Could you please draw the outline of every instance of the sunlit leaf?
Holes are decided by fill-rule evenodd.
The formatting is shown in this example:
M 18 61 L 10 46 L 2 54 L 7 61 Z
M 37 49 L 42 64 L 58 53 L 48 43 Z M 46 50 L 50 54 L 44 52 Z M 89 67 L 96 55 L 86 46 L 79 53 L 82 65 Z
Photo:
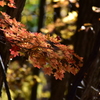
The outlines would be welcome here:
M 0 1 L 0 6 L 4 7 L 6 4 L 6 2 L 4 1 Z
M 92 10 L 97 13 L 100 13 L 100 8 L 95 6 L 92 6 Z

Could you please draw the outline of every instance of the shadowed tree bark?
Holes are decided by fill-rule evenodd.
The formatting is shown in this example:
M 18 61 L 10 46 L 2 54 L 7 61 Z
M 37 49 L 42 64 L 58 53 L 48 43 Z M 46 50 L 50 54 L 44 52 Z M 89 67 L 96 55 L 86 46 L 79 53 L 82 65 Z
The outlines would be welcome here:
M 45 16 L 45 9 L 44 11 L 45 7 L 46 0 L 41 0 L 43 1 L 40 0 L 39 10 L 38 23 L 38 28 L 37 32 L 42 32 L 40 31 L 43 26 L 43 24 Z
M 6 11 L 8 15 L 9 14 L 12 18 L 16 18 L 17 21 L 20 21 L 21 19 L 21 14 L 25 5 L 26 0 L 14 0 L 15 2 L 15 4 L 17 8 L 10 8 L 8 7 Z
M 6 68 L 4 69 L 7 69 L 7 65 L 9 61 L 9 44 L 6 39 L 3 33 L 0 31 L 0 55 L 3 61 L 4 65 Z M 1 92 L 3 81 L 3 76 L 1 62 L 0 65 L 0 95 L 1 97 Z
M 53 75 L 51 78 L 51 96 L 49 100 L 63 100 L 64 98 L 65 89 L 69 87 L 67 87 L 68 85 L 68 81 L 67 81 L 69 77 L 67 74 L 67 72 L 65 76 L 62 80 L 56 80 Z
M 75 47 L 74 49 L 76 53 L 80 56 L 84 57 L 84 64 L 80 71 L 79 72 L 76 76 L 74 81 L 73 84 L 72 89 L 71 87 L 70 91 L 67 96 L 66 100 L 77 100 L 79 99 L 75 99 L 75 94 L 77 94 L 76 89 L 77 91 L 77 86 L 78 86 L 82 79 L 86 81 L 87 86 L 85 88 L 85 92 L 82 92 L 81 97 L 82 95 L 82 99 L 80 100 L 93 100 L 93 98 L 95 94 L 93 90 L 91 92 L 91 85 L 96 86 L 94 87 L 98 87 L 99 82 L 100 83 L 99 79 L 98 74 L 100 70 L 97 69 L 100 69 L 98 65 L 100 64 L 96 62 L 98 62 L 100 58 L 97 58 L 99 53 L 100 41 L 100 20 L 99 22 L 100 13 L 93 12 L 92 7 L 92 6 L 96 6 L 99 7 L 100 1 L 98 0 L 80 0 L 79 3 L 80 4 L 79 11 L 78 19 L 77 24 L 77 30 L 75 35 L 74 36 L 74 40 L 75 42 L 74 47 Z M 92 25 L 87 25 L 85 30 L 82 31 L 81 29 L 79 32 L 79 30 L 84 24 L 88 24 L 89 23 Z M 84 79 L 84 76 L 86 72 L 87 73 L 87 77 L 86 75 Z M 93 81 L 96 80 L 98 81 Z M 91 28 L 92 26 L 92 30 Z M 97 98 L 96 100 L 98 100 Z
M 44 18 L 45 14 L 43 13 L 45 13 L 44 9 L 46 0 L 40 0 L 39 9 L 38 23 L 38 27 L 37 32 L 41 32 L 40 31 L 43 26 Z M 37 88 L 38 84 L 37 80 L 34 80 L 35 82 L 34 86 L 32 88 L 31 96 L 30 100 L 37 100 Z M 33 75 L 37 75 L 38 76 L 39 75 L 39 71 L 41 71 L 37 68 L 34 68 L 33 71 Z
M 6 39 L 3 33 L 0 31 L 0 54 L 3 60 L 3 62 L 7 70 L 7 65 L 9 61 L 9 51 L 10 45 Z M 18 22 L 19 20 L 20 22 L 21 17 L 21 13 L 22 11 L 26 0 L 15 0 L 16 6 L 17 8 L 16 9 L 12 8 L 9 8 L 9 7 L 5 9 L 7 11 L 4 11 L 8 13 L 6 14 L 9 14 L 12 18 L 16 18 Z M 1 68 L 1 63 L 0 65 L 0 92 L 2 88 L 3 79 L 3 76 Z M 1 92 L 0 93 L 1 96 Z
M 49 100 L 63 100 L 64 98 L 64 94 L 66 89 L 68 85 L 69 74 L 67 73 L 66 73 L 64 78 L 61 80 L 57 80 L 53 77 L 55 76 L 51 76 L 51 96 Z M 61 13 L 60 15 L 61 9 L 61 7 L 56 7 L 58 8 L 54 8 L 54 19 L 53 17 L 54 21 L 55 23 L 57 19 L 60 18 L 61 18 Z M 57 30 L 55 27 L 54 32 L 55 33 L 59 36 L 61 35 L 60 32 L 60 28 L 61 28 L 60 26 Z M 52 4 L 56 4 L 57 3 L 52 1 Z M 63 44 L 67 44 L 65 40 L 63 43 Z M 58 29 L 59 29 L 59 30 L 58 31 Z

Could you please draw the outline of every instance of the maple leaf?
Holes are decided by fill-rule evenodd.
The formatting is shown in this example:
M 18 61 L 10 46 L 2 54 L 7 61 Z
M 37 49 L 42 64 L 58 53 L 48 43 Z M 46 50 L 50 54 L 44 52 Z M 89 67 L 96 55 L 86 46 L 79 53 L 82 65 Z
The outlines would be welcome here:
M 20 49 L 18 46 L 14 45 L 13 44 L 11 50 L 14 51 L 19 51 Z
M 19 55 L 18 51 L 13 51 L 11 48 L 10 50 L 10 54 L 14 57 L 19 56 Z
M 8 3 L 7 5 L 12 8 L 16 8 L 16 6 L 12 3 Z
M 53 73 L 52 70 L 52 68 L 50 67 L 47 67 L 43 68 L 44 73 L 50 75 Z
M 10 19 L 10 16 L 4 12 L 0 11 L 1 14 L 3 15 L 4 19 L 3 21 L 6 21 Z
M 10 49 L 10 53 L 12 56 L 12 58 L 18 56 L 19 56 L 19 52 L 17 52 L 21 49 L 17 46 L 16 45 L 12 46 L 12 48 Z
M 6 2 L 4 1 L 0 1 L 0 6 L 4 7 L 6 4 Z
M 34 67 L 36 67 L 40 69 L 42 67 L 39 65 L 34 64 Z
M 62 72 L 63 71 L 58 71 L 54 73 L 55 78 L 58 79 L 62 80 L 63 77 L 64 79 L 64 71 Z
M 71 72 L 74 76 L 75 75 L 78 73 L 79 69 L 72 67 Z
M 72 69 L 71 65 L 69 65 L 67 66 L 66 64 L 66 71 L 70 73 Z
M 7 5 L 12 8 L 16 8 L 14 0 L 8 0 L 9 2 Z
M 0 1 L 0 6 L 5 7 L 3 6 L 7 5 L 12 8 L 16 8 L 14 0 L 7 0 L 10 2 L 8 3 L 4 2 L 6 1 Z
M 61 40 L 60 36 L 57 36 L 56 38 L 58 41 Z

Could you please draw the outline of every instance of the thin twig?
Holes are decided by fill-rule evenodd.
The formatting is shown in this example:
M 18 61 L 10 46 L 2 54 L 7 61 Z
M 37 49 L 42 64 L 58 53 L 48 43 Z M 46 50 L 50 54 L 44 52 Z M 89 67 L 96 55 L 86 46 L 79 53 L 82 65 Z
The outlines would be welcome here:
M 3 76 L 3 80 L 5 87 L 8 99 L 9 100 L 11 100 L 11 96 L 8 85 L 6 78 L 6 74 L 5 67 L 3 63 L 1 55 L 0 56 L 0 60 L 1 68 Z

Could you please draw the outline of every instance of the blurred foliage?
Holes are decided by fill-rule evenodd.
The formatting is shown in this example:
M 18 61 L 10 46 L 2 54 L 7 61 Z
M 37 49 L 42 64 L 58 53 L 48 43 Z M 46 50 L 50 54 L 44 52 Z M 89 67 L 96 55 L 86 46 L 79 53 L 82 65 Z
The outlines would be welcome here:
M 33 75 L 32 76 L 32 71 L 31 71 L 33 68 L 31 64 L 28 64 L 30 63 L 26 61 L 21 65 L 19 60 L 15 59 L 17 60 L 12 60 L 9 65 L 9 67 L 7 71 L 7 81 L 8 81 L 11 94 L 13 100 L 15 100 L 15 98 L 18 100 L 19 97 L 19 99 L 24 98 L 23 100 L 29 100 L 31 92 L 31 89 L 34 84 L 34 79 L 35 79 Z M 4 88 L 3 90 L 3 94 L 2 96 L 3 100 L 7 100 L 6 95 L 4 91 L 6 90 Z
M 12 100 L 30 100 L 30 96 L 32 91 L 32 88 L 35 84 L 35 82 L 38 82 L 37 96 L 38 100 L 40 100 L 42 98 L 46 98 L 50 97 L 50 91 L 48 91 L 46 76 L 44 74 L 42 70 L 40 71 L 39 76 L 34 75 L 33 71 L 34 69 L 34 68 L 28 61 L 24 59 L 26 61 L 22 62 L 23 58 L 20 57 L 16 58 L 18 57 L 14 58 L 9 64 L 9 67 L 7 71 L 7 80 L 9 84 L 10 92 L 11 92 Z M 5 90 L 4 86 L 3 88 L 2 97 L 1 96 L 0 100 L 8 100 Z
M 65 39 L 70 39 L 70 37 L 75 33 L 77 26 L 76 28 L 76 24 L 78 13 L 77 15 L 77 10 L 79 6 L 78 1 L 76 0 L 46 0 L 46 4 L 44 5 L 45 11 L 43 27 L 41 28 L 41 32 L 46 33 L 44 34 L 49 33 L 50 33 L 50 34 L 55 36 L 57 35 L 61 36 L 62 40 Z M 32 31 L 36 32 L 38 27 L 38 19 L 39 11 L 38 13 L 39 9 L 39 0 L 33 0 L 35 1 L 29 0 L 27 0 L 26 5 L 23 11 L 22 17 L 22 21 L 25 25 L 26 23 L 27 28 L 31 31 Z M 56 15 L 55 9 L 59 8 L 60 8 L 60 16 L 58 16 L 54 22 L 54 16 L 56 16 Z M 56 33 L 55 31 L 56 29 Z M 57 34 L 58 33 L 60 34 Z
M 18 96 L 23 98 L 27 98 L 24 100 L 30 100 L 28 99 L 31 93 L 30 89 L 31 89 L 34 84 L 34 80 L 33 82 L 34 77 L 32 75 L 32 71 L 31 73 L 32 68 L 31 67 L 33 66 L 29 66 L 28 63 L 24 63 L 23 66 L 20 66 L 18 61 L 16 61 L 12 62 L 9 66 L 8 73 L 7 71 L 8 80 L 10 88 L 12 91 L 15 97 L 19 97 Z
M 46 33 L 50 33 L 50 34 L 55 36 L 58 35 L 60 36 L 62 40 L 66 39 L 70 39 L 71 35 L 72 37 L 75 32 L 77 27 L 76 26 L 77 17 L 78 15 L 77 10 L 79 6 L 78 2 L 75 0 L 52 0 L 54 1 L 50 0 L 47 0 L 45 10 L 45 22 L 44 26 L 41 30 L 41 32 Z M 59 12 L 56 12 L 56 10 L 58 11 L 59 9 Z M 59 13 L 59 16 L 56 14 Z M 53 18 L 56 16 L 56 19 Z
M 21 18 L 22 22 L 22 23 L 26 24 L 27 27 L 29 31 L 31 31 L 36 32 L 38 27 L 37 25 L 38 23 L 38 19 L 39 11 L 38 13 L 39 9 L 39 0 L 26 0 L 26 4 L 23 11 L 22 16 L 22 20 Z
M 38 100 L 41 100 L 41 98 L 49 98 L 50 96 L 50 92 L 49 88 L 50 88 L 47 81 L 48 79 L 46 78 L 50 78 L 48 76 L 44 75 L 45 74 L 41 71 L 39 74 L 39 78 L 41 79 L 41 82 L 39 82 L 37 90 L 37 96 Z M 49 82 L 49 84 L 50 84 L 50 83 Z

